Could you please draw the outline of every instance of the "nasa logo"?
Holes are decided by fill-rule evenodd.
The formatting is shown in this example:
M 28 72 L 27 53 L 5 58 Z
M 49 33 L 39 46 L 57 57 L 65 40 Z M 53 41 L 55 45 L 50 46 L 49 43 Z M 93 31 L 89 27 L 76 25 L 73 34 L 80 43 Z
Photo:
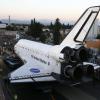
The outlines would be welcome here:
M 40 71 L 40 70 L 35 68 L 31 68 L 30 71 L 30 72 L 35 73 L 39 73 Z

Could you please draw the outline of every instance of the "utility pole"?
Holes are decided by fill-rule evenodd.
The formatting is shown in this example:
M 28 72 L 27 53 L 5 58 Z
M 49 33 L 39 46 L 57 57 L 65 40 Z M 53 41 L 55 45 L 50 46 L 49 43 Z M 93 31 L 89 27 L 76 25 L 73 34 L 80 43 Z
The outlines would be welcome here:
M 8 24 L 10 27 L 10 17 L 9 15 Z

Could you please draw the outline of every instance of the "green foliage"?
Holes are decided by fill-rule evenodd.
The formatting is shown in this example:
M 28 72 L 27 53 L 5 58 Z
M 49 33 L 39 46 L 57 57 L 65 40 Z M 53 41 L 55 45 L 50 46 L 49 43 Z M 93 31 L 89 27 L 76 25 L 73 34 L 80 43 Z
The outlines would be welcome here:
M 31 20 L 31 24 L 29 25 L 29 29 L 27 33 L 29 35 L 30 35 L 35 38 L 40 38 L 38 39 L 42 42 L 46 42 L 44 41 L 48 38 L 44 33 L 43 35 L 42 28 L 45 27 L 50 29 L 50 30 L 53 34 L 53 42 L 56 46 L 57 45 L 63 40 L 61 40 L 60 29 L 68 29 L 72 28 L 72 25 L 68 24 L 67 25 L 63 24 L 61 24 L 59 18 L 56 19 L 54 25 L 51 21 L 50 25 L 44 25 L 38 22 L 34 19 L 35 20 Z
M 54 25 L 51 21 L 50 25 L 48 25 L 48 27 L 51 31 L 52 33 L 53 31 L 53 42 L 56 46 L 58 44 L 62 41 L 61 37 L 62 38 L 60 34 L 60 29 L 64 29 L 62 30 L 69 29 L 70 29 L 74 26 L 69 24 L 69 22 L 66 26 L 63 22 L 63 24 L 61 23 L 60 22 L 59 18 L 56 19 Z
M 54 25 L 54 30 L 53 28 L 54 34 L 53 33 L 54 37 L 53 35 L 54 38 L 54 44 L 57 45 L 60 43 L 60 34 L 59 30 L 61 29 L 61 24 L 59 19 L 57 18 Z
M 51 29 L 49 30 L 53 30 L 53 28 L 54 26 L 52 22 L 51 22 L 49 26 L 47 26 Z
M 31 20 L 31 24 L 29 28 L 30 32 L 31 35 L 35 38 L 40 37 L 42 32 L 42 24 L 40 24 L 40 23 L 35 21 L 35 19 L 33 20 Z
M 44 43 L 45 43 L 46 39 L 46 35 L 42 33 L 40 37 L 40 41 Z

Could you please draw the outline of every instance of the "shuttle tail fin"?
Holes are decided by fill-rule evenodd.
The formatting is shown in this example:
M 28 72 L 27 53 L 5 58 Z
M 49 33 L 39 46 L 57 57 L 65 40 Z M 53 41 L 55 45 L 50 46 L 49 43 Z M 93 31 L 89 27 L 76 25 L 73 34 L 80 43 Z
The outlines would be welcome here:
M 85 39 L 89 32 L 89 31 L 91 28 L 95 20 L 96 19 L 100 9 L 100 6 L 96 6 L 88 8 L 85 12 L 84 12 L 76 23 L 72 30 L 70 31 L 66 37 L 62 42 L 61 45 L 67 46 L 65 45 L 69 43 L 69 42 L 72 43 L 80 42 L 84 42 Z

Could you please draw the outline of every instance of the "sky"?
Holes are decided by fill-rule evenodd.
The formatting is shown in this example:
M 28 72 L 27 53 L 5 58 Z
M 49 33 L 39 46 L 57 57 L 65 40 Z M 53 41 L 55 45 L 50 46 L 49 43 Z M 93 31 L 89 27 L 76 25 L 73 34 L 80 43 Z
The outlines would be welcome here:
M 0 19 L 5 19 L 9 17 L 7 16 L 11 16 L 12 19 L 18 19 L 29 20 L 34 18 L 39 19 L 54 19 L 58 18 L 62 20 L 76 20 L 84 11 L 86 9 L 91 6 L 96 6 L 100 5 L 100 0 L 0 0 Z

